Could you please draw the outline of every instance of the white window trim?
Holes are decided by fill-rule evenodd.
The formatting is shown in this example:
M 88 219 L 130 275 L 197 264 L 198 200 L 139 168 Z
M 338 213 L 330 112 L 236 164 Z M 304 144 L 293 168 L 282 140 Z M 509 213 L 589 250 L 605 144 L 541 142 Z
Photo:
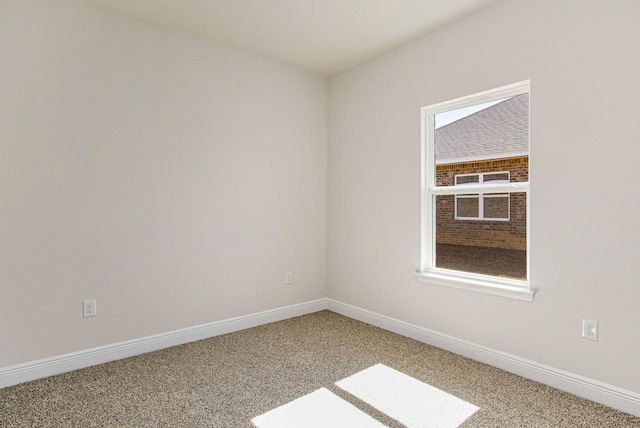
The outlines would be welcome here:
M 422 108 L 421 113 L 422 161 L 422 188 L 421 197 L 422 201 L 421 240 L 421 267 L 415 274 L 417 279 L 424 282 L 527 301 L 533 301 L 535 290 L 531 288 L 530 265 L 530 209 L 529 182 L 483 184 L 481 191 L 487 193 L 499 193 L 526 192 L 527 226 L 526 235 L 527 250 L 527 280 L 508 279 L 492 276 L 445 269 L 435 267 L 435 255 L 434 251 L 435 211 L 434 198 L 439 195 L 453 195 L 461 193 L 479 193 L 479 184 L 451 186 L 435 186 L 435 156 L 433 144 L 428 143 L 434 139 L 434 116 L 439 113 L 498 99 L 531 92 L 529 80 Z
M 502 222 L 510 222 L 510 194 L 489 194 L 485 192 L 481 192 L 479 193 L 458 195 L 458 194 L 455 195 L 454 206 L 454 219 L 460 221 L 479 221 Z M 485 198 L 505 198 L 507 201 L 507 216 L 503 218 L 493 217 L 486 217 L 484 213 L 484 206 Z M 474 198 L 478 200 L 478 217 L 464 217 L 458 215 L 458 199 L 472 199 Z
M 460 195 L 456 193 L 454 200 L 454 219 L 462 221 L 481 221 L 504 222 L 510 221 L 510 193 L 504 194 L 495 194 L 484 192 L 476 192 L 471 194 L 467 193 Z M 501 197 L 507 199 L 507 209 L 508 213 L 506 218 L 493 218 L 484 216 L 484 197 Z M 478 217 L 466 217 L 458 216 L 458 198 L 478 198 Z M 463 174 L 458 174 L 454 176 L 454 186 L 460 187 L 461 185 L 456 184 L 458 177 L 471 176 L 478 176 L 480 182 L 476 183 L 468 183 L 471 185 L 476 185 L 480 184 L 484 185 L 484 175 L 501 174 L 507 174 L 507 180 L 495 180 L 491 183 L 508 183 L 510 180 L 510 171 L 504 171 L 494 172 L 490 172 Z

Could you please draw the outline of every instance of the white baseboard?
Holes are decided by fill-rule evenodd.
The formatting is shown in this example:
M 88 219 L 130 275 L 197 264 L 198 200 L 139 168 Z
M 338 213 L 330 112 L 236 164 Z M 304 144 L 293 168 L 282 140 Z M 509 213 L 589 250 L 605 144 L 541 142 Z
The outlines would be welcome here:
M 308 302 L 210 323 L 154 335 L 85 350 L 7 367 L 0 369 L 0 388 L 9 386 L 49 376 L 141 354 L 237 331 L 327 309 L 327 298 Z
M 369 311 L 331 299 L 324 298 L 308 302 L 159 334 L 7 367 L 0 369 L 0 388 L 128 357 L 274 322 L 327 309 L 349 317 L 420 341 L 499 368 L 524 377 L 568 392 L 640 417 L 640 394 L 506 353 Z
M 421 327 L 330 299 L 328 299 L 328 309 L 332 311 L 346 316 L 449 351 L 521 376 L 588 399 L 636 416 L 640 416 L 640 394 L 610 385 L 572 373 L 529 360 Z

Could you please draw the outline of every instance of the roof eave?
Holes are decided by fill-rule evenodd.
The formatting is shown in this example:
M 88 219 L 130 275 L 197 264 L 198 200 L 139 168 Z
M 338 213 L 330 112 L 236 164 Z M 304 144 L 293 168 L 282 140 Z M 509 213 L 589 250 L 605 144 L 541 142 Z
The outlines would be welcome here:
M 460 158 L 444 159 L 436 160 L 436 165 L 443 165 L 465 163 L 482 161 L 486 161 L 522 157 L 528 157 L 529 153 L 528 151 L 522 151 L 518 152 L 510 152 L 498 153 L 486 154 L 475 156 L 464 157 Z

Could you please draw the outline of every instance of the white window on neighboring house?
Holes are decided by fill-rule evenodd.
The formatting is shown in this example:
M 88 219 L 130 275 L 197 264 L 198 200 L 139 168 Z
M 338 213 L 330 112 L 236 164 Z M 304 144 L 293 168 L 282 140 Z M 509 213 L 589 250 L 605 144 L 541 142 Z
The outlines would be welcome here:
M 477 193 L 473 194 L 460 194 L 455 196 L 455 220 L 477 220 L 500 221 L 509 221 L 509 216 L 510 202 L 509 193 Z M 455 175 L 455 185 L 472 184 L 488 184 L 509 183 L 509 171 L 504 172 L 497 172 Z
M 420 281 L 529 301 L 533 300 L 534 290 L 531 286 L 530 269 L 530 219 L 529 136 L 529 80 L 422 108 L 422 191 L 421 266 L 416 276 Z

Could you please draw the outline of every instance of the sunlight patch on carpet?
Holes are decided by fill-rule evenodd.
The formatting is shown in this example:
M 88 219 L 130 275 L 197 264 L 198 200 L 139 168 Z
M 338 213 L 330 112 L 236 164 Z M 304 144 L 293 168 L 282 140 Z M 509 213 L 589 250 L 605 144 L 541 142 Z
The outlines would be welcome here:
M 303 427 L 308 428 L 347 427 L 370 428 L 382 428 L 386 426 L 326 389 L 322 388 L 252 419 L 253 424 L 259 428 L 298 428 Z
M 377 364 L 340 381 L 336 385 L 410 428 L 434 427 L 449 428 L 456 428 L 477 411 L 479 408 L 450 394 L 382 364 Z

